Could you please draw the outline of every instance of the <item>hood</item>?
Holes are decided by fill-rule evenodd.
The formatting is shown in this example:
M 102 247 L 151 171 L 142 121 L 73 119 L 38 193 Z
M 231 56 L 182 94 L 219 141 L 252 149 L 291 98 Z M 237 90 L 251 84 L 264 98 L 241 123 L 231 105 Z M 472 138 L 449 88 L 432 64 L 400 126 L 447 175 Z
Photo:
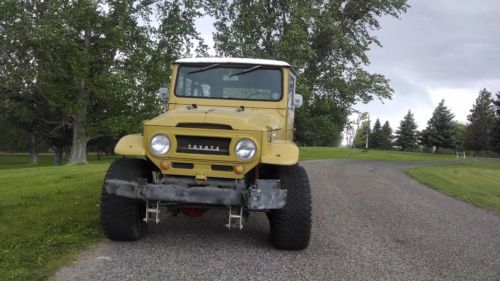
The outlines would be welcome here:
M 145 122 L 144 125 L 155 126 L 162 126 L 175 127 L 181 123 L 194 123 L 217 124 L 229 125 L 235 130 L 267 131 L 281 129 L 281 126 L 278 118 L 264 111 L 247 109 L 239 111 L 234 108 L 229 109 L 213 108 L 207 108 L 189 109 L 184 107 L 180 107 L 167 112 L 151 120 Z

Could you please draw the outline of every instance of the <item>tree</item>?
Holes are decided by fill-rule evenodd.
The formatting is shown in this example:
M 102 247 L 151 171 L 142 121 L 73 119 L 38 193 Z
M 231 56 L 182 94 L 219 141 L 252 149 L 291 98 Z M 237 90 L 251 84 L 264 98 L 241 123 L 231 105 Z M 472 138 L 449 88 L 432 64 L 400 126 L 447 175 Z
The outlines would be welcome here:
M 417 126 L 415 122 L 413 114 L 410 109 L 401 122 L 400 121 L 400 125 L 396 133 L 396 143 L 402 151 L 414 151 L 417 146 L 418 134 L 417 130 Z
M 337 146 L 342 141 L 341 132 L 344 127 L 333 126 L 334 121 L 333 120 L 339 116 L 331 112 L 335 110 L 335 108 L 331 103 L 327 101 L 327 97 L 315 96 L 317 97 L 313 97 L 314 102 L 310 106 L 310 110 L 304 111 L 298 116 L 296 115 L 295 127 L 296 141 L 303 144 L 313 146 Z
M 45 100 L 37 93 L 29 92 L 29 86 L 23 89 L 19 88 L 19 93 L 3 92 L 0 96 L 0 111 L 4 119 L 9 121 L 8 125 L 12 126 L 16 129 L 20 129 L 25 131 L 29 142 L 30 164 L 38 164 L 39 145 L 47 137 L 50 127 L 47 121 L 50 115 L 50 106 L 48 106 Z
M 18 128 L 0 114 L 0 129 L 2 133 L 0 136 L 0 152 L 6 152 L 11 153 L 24 150 L 24 152 L 29 145 L 28 141 L 29 137 L 26 131 Z
M 457 150 L 463 151 L 464 149 L 464 145 L 467 134 L 467 125 L 461 122 L 457 124 L 456 137 L 456 144 Z
M 384 136 L 383 137 L 382 127 L 379 119 L 377 118 L 370 135 L 369 140 L 369 147 L 372 148 L 377 149 L 381 149 L 382 147 L 383 140 Z
M 467 135 L 465 141 L 465 145 L 466 149 L 477 151 L 488 150 L 493 129 L 496 122 L 494 105 L 493 105 L 491 93 L 485 89 L 480 91 L 477 99 L 467 118 L 469 122 L 467 130 Z
M 37 75 L 40 69 L 33 57 L 33 51 L 29 45 L 30 36 L 24 32 L 23 27 L 30 24 L 28 17 L 17 17 L 16 14 L 19 4 L 14 1 L 4 2 L 0 5 L 0 49 L 0 96 L 0 117 L 7 121 L 6 126 L 12 126 L 18 132 L 23 131 L 16 141 L 23 142 L 19 139 L 22 135 L 29 144 L 30 160 L 30 164 L 37 164 L 38 160 L 38 147 L 48 127 L 45 118 L 49 110 L 49 103 L 41 94 L 39 88 L 40 84 Z M 2 132 L 9 130 L 12 132 L 12 128 L 3 128 Z M 27 5 L 25 9 L 29 9 L 33 5 Z
M 490 142 L 491 148 L 495 151 L 500 153 L 500 91 L 495 94 L 497 99 L 493 101 L 493 102 L 496 107 L 496 120 L 495 125 L 492 130 Z
M 304 106 L 297 111 L 296 120 L 297 128 L 295 137 L 299 143 L 313 144 L 320 140 L 328 141 L 332 144 L 338 142 L 348 116 L 352 111 L 352 106 L 359 102 L 368 102 L 374 98 L 386 99 L 391 97 L 393 91 L 390 87 L 387 79 L 381 75 L 367 72 L 364 67 L 369 64 L 367 53 L 372 43 L 380 45 L 372 30 L 380 28 L 379 18 L 383 15 L 398 17 L 408 6 L 405 0 L 362 1 L 316 0 L 312 1 L 290 0 L 281 1 L 265 0 L 250 1 L 242 0 L 229 1 L 210 0 L 207 8 L 216 19 L 215 25 L 217 30 L 214 35 L 215 47 L 218 55 L 280 59 L 290 62 L 299 74 L 297 85 L 298 92 L 304 95 Z M 324 103 L 320 107 L 328 110 L 317 111 L 318 103 Z
M 380 144 L 381 148 L 387 150 L 392 149 L 392 144 L 393 140 L 392 129 L 388 121 L 386 121 L 382 127 L 382 136 Z
M 457 124 L 454 120 L 454 116 L 451 112 L 445 105 L 443 99 L 438 105 L 435 109 L 431 118 L 427 124 L 427 128 L 422 131 L 422 143 L 430 147 L 436 146 L 436 152 L 442 147 L 447 148 L 451 148 L 455 147 L 456 142 L 456 138 Z
M 2 81 L 7 81 L 6 91 L 27 101 L 32 101 L 32 96 L 40 97 L 37 103 L 46 102 L 49 106 L 42 106 L 50 113 L 54 107 L 59 111 L 44 119 L 28 118 L 59 127 L 64 130 L 71 129 L 71 154 L 69 162 L 73 164 L 86 163 L 87 144 L 90 139 L 106 136 L 118 136 L 127 132 L 140 130 L 141 121 L 152 117 L 160 112 L 162 105 L 156 95 L 157 89 L 165 84 L 170 74 L 170 65 L 177 57 L 189 54 L 193 46 L 192 40 L 199 40 L 198 53 L 206 48 L 193 26 L 201 7 L 199 1 L 144 1 L 134 0 L 130 1 L 94 0 L 70 1 L 55 0 L 51 1 L 8 1 L 0 5 L 0 43 L 2 48 L 0 74 Z M 66 132 L 54 132 L 51 127 L 43 132 L 53 132 L 48 136 L 49 140 L 66 137 Z M 39 115 L 40 108 L 25 106 L 25 116 Z M 60 146 L 66 142 L 61 140 L 52 142 Z M 34 133 L 34 128 L 27 128 L 30 133 Z M 12 103 L 10 96 L 7 103 Z
M 354 140 L 355 147 L 364 149 L 366 146 L 366 142 L 367 134 L 370 138 L 370 124 L 369 120 L 362 122 L 361 126 L 357 129 Z

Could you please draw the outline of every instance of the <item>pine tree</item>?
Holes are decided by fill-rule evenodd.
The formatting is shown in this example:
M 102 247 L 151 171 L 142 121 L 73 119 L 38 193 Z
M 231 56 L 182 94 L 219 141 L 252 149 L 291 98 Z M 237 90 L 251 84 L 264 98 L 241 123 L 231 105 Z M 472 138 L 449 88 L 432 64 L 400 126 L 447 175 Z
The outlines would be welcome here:
M 428 122 L 427 127 L 422 133 L 422 143 L 430 147 L 435 146 L 437 152 L 441 147 L 446 148 L 450 148 L 455 147 L 456 141 L 456 137 L 457 123 L 453 120 L 455 116 L 451 112 L 444 104 L 444 98 L 435 109 L 431 118 Z
M 383 136 L 382 127 L 380 123 L 380 120 L 377 118 L 372 130 L 371 134 L 369 138 L 369 147 L 375 149 L 381 149 L 382 147 Z
M 500 92 L 496 92 L 496 98 L 493 102 L 496 107 L 496 120 L 495 125 L 492 130 L 490 142 L 491 148 L 495 151 L 500 153 Z
M 386 121 L 382 127 L 382 134 L 381 145 L 381 149 L 391 149 L 393 140 L 392 129 L 388 121 Z
M 401 122 L 400 121 L 400 125 L 396 133 L 396 143 L 402 151 L 414 151 L 417 146 L 417 139 L 418 137 L 417 126 L 415 122 L 413 114 L 410 109 Z
M 476 151 L 487 150 L 490 148 L 490 140 L 495 124 L 496 119 L 494 106 L 492 100 L 492 96 L 490 92 L 483 88 L 480 92 L 475 104 L 470 111 L 471 113 L 468 117 L 469 124 L 467 131 L 467 136 L 465 140 L 465 148 Z

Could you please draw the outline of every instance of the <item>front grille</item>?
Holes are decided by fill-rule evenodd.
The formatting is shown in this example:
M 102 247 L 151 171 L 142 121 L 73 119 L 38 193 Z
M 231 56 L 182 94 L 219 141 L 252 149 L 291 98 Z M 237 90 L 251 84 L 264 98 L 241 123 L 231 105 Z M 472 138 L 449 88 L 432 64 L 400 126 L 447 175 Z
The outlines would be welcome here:
M 211 155 L 229 155 L 229 149 L 231 138 L 204 137 L 184 136 L 176 136 L 177 144 L 177 152 L 180 153 L 208 154 Z

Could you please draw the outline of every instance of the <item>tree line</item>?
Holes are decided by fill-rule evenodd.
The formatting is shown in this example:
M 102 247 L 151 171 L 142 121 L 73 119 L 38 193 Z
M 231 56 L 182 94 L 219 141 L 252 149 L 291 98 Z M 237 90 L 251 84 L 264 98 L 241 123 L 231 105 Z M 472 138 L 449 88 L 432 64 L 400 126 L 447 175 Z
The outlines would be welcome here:
M 157 96 L 157 89 L 168 83 L 172 61 L 180 57 L 207 56 L 208 47 L 195 27 L 196 20 L 207 15 L 215 19 L 214 48 L 217 56 L 249 57 L 284 60 L 292 64 L 298 74 L 297 90 L 304 96 L 305 104 L 296 114 L 296 141 L 308 145 L 337 145 L 341 139 L 341 133 L 354 104 L 361 102 L 368 102 L 374 98 L 389 99 L 393 91 L 384 75 L 369 72 L 364 69 L 370 63 L 366 53 L 373 44 L 381 45 L 372 31 L 380 28 L 380 16 L 386 15 L 398 17 L 409 7 L 406 0 L 311 0 L 276 0 L 190 0 L 182 1 L 138 0 L 122 1 L 102 0 L 42 1 L 28 0 L 16 1 L 0 1 L 0 111 L 0 150 L 29 150 L 35 164 L 39 150 L 51 149 L 55 154 L 55 162 L 61 163 L 64 152 L 71 164 L 86 163 L 88 145 L 95 147 L 109 146 L 124 134 L 140 131 L 142 120 L 151 118 L 166 109 Z
M 0 129 L 4 132 L 2 140 L 3 149 L 18 150 L 29 146 L 32 163 L 36 163 L 40 147 L 50 147 L 55 156 L 55 162 L 61 163 L 63 151 L 67 152 L 68 162 L 73 164 L 86 163 L 87 146 L 90 141 L 97 145 L 109 139 L 115 140 L 126 133 L 140 131 L 142 120 L 151 118 L 161 112 L 163 106 L 155 93 L 160 86 L 165 86 L 169 76 L 171 63 L 179 56 L 190 56 L 193 51 L 201 55 L 206 46 L 193 46 L 194 41 L 201 42 L 199 34 L 193 27 L 201 4 L 190 1 L 72 1 L 1 1 L 0 6 L 0 88 Z
M 368 122 L 364 122 L 357 131 L 354 141 L 357 147 L 364 147 L 367 133 L 370 148 L 379 149 L 398 149 L 404 151 L 415 151 L 425 149 L 438 153 L 446 149 L 459 152 L 468 151 L 487 153 L 489 150 L 500 154 L 500 91 L 494 95 L 484 88 L 479 94 L 467 118 L 467 124 L 457 122 L 454 115 L 447 107 L 443 99 L 434 110 L 432 116 L 428 121 L 425 129 L 418 131 L 413 112 L 409 111 L 404 117 L 394 135 L 391 134 L 392 130 L 387 120 L 382 128 L 378 119 L 371 130 Z
M 368 140 L 368 148 L 390 150 L 393 146 L 393 131 L 388 121 L 385 121 L 383 126 L 378 118 L 377 118 L 372 128 L 370 128 L 370 122 L 366 121 L 362 122 L 360 127 L 357 130 L 354 140 L 354 146 L 360 148 L 365 148 Z

